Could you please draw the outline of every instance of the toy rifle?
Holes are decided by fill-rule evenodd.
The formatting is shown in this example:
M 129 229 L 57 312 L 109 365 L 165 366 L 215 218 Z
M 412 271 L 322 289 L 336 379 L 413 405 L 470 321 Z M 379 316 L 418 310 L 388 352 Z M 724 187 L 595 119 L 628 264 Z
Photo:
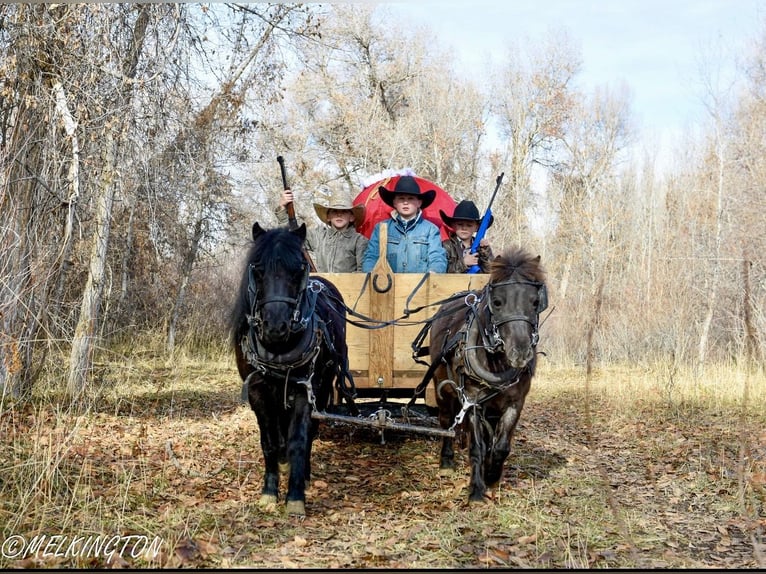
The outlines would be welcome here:
M 298 228 L 298 224 L 293 203 L 292 201 L 287 203 L 285 207 L 288 215 L 288 226 L 290 230 L 294 230 Z M 287 180 L 284 159 L 280 154 L 277 158 L 280 168 L 283 185 L 283 189 L 286 190 L 290 189 Z M 303 248 L 303 254 L 309 265 L 310 271 L 315 272 L 317 271 L 316 267 L 308 252 Z
M 487 229 L 492 218 L 491 207 L 501 184 L 504 174 L 502 171 L 496 180 L 496 186 L 480 224 L 479 228 L 473 241 L 470 249 L 470 253 L 478 255 L 480 244 L 480 242 L 486 233 Z M 470 267 L 467 271 L 467 273 L 477 273 L 481 271 L 480 265 L 476 264 Z

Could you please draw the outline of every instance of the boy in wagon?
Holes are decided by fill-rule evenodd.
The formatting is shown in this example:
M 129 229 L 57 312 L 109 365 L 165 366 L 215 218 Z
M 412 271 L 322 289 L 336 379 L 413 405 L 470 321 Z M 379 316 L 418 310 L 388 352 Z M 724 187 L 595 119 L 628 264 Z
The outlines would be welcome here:
M 443 210 L 439 210 L 441 218 L 451 230 L 447 239 L 442 244 L 446 252 L 448 260 L 447 273 L 464 273 L 474 265 L 479 265 L 481 273 L 489 273 L 489 267 L 493 254 L 490 244 L 486 237 L 481 238 L 477 254 L 472 254 L 470 249 L 481 222 L 479 211 L 473 202 L 468 200 L 463 200 L 455 208 L 452 217 L 445 214 Z M 487 229 L 493 224 L 493 217 L 491 214 Z
M 363 260 L 362 272 L 370 272 L 377 262 L 379 254 L 379 231 L 382 224 L 387 226 L 386 258 L 394 273 L 420 273 L 431 272 L 444 273 L 447 268 L 447 258 L 442 246 L 439 228 L 423 217 L 423 210 L 433 202 L 436 196 L 435 190 L 421 191 L 417 182 L 412 176 L 404 175 L 397 180 L 394 191 L 390 191 L 381 185 L 378 190 L 382 201 L 393 208 L 389 218 L 376 224 L 371 235 Z
M 313 204 L 316 214 L 324 224 L 318 228 L 314 227 L 307 230 L 306 249 L 314 254 L 313 260 L 318 272 L 335 272 L 340 273 L 361 271 L 362 261 L 368 241 L 366 237 L 355 230 L 355 222 L 361 222 L 364 217 L 365 208 L 362 204 L 354 206 L 348 194 L 337 191 L 333 192 L 328 186 L 320 186 L 319 191 L 327 199 Z M 288 189 L 282 193 L 276 213 L 279 224 L 284 225 L 288 220 L 286 205 L 293 201 L 293 192 Z

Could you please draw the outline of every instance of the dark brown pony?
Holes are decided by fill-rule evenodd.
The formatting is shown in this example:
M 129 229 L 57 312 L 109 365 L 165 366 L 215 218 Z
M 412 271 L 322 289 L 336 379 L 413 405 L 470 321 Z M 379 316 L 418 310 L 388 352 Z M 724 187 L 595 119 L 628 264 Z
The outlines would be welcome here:
M 469 490 L 469 501 L 483 501 L 487 490 L 495 487 L 502 477 L 504 463 L 510 453 L 511 441 L 535 372 L 539 322 L 539 314 L 548 306 L 544 271 L 540 264 L 540 256 L 534 257 L 521 248 L 506 251 L 492 261 L 489 281 L 482 290 L 465 292 L 465 297 L 445 303 L 434 316 L 429 346 L 441 426 L 468 436 L 471 471 Z M 454 469 L 453 438 L 443 438 L 440 465 L 442 471 Z
M 304 224 L 292 231 L 285 228 L 263 230 L 257 222 L 252 227 L 253 242 L 249 251 L 236 304 L 231 315 L 231 343 L 234 349 L 239 373 L 244 382 L 242 390 L 257 418 L 265 466 L 261 504 L 277 503 L 279 493 L 279 469 L 289 469 L 286 498 L 288 514 L 305 515 L 305 488 L 311 474 L 311 451 L 318 424 L 311 416 L 313 410 L 324 410 L 332 401 L 333 380 L 341 387 L 346 376 L 350 381 L 345 333 L 345 308 L 341 294 L 331 282 L 319 277 L 310 277 L 308 262 L 301 251 L 307 231 Z

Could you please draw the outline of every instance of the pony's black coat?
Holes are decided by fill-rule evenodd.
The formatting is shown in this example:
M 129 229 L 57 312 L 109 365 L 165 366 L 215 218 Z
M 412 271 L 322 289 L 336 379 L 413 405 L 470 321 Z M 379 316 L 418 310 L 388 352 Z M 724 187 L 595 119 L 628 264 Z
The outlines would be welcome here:
M 279 228 L 264 231 L 257 222 L 253 226 L 253 243 L 248 252 L 238 297 L 231 316 L 231 340 L 239 373 L 245 383 L 248 401 L 257 418 L 265 466 L 262 502 L 276 502 L 279 494 L 279 465 L 290 464 L 286 498 L 289 513 L 305 515 L 305 489 L 311 473 L 311 449 L 318 423 L 310 418 L 312 409 L 324 410 L 332 400 L 333 382 L 347 373 L 347 350 L 345 338 L 345 309 L 342 296 L 334 285 L 323 278 L 310 277 L 302 249 L 305 238 L 305 224 L 294 230 Z
M 444 304 L 436 314 L 432 323 L 429 349 L 434 372 L 440 425 L 444 428 L 455 428 L 459 436 L 468 436 L 471 469 L 469 499 L 475 501 L 484 500 L 487 488 L 495 487 L 502 477 L 504 463 L 510 453 L 511 441 L 535 372 L 539 314 L 547 305 L 546 277 L 537 257 L 533 257 L 522 249 L 512 249 L 492 260 L 489 282 L 482 291 L 469 292 L 467 299 L 458 299 Z M 453 438 L 443 438 L 440 466 L 444 470 L 454 468 Z

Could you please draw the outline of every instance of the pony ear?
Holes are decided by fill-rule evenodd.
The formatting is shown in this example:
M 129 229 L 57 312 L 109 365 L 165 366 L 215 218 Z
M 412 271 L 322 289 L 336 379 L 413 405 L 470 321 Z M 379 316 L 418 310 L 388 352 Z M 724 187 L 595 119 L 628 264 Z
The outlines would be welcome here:
M 257 221 L 253 223 L 252 230 L 252 237 L 254 241 L 262 234 L 265 233 L 265 230 L 261 228 L 261 227 Z
M 306 225 L 304 221 L 297 229 L 296 229 L 292 231 L 294 233 L 299 236 L 302 242 L 305 241 L 307 232 L 306 229 Z

